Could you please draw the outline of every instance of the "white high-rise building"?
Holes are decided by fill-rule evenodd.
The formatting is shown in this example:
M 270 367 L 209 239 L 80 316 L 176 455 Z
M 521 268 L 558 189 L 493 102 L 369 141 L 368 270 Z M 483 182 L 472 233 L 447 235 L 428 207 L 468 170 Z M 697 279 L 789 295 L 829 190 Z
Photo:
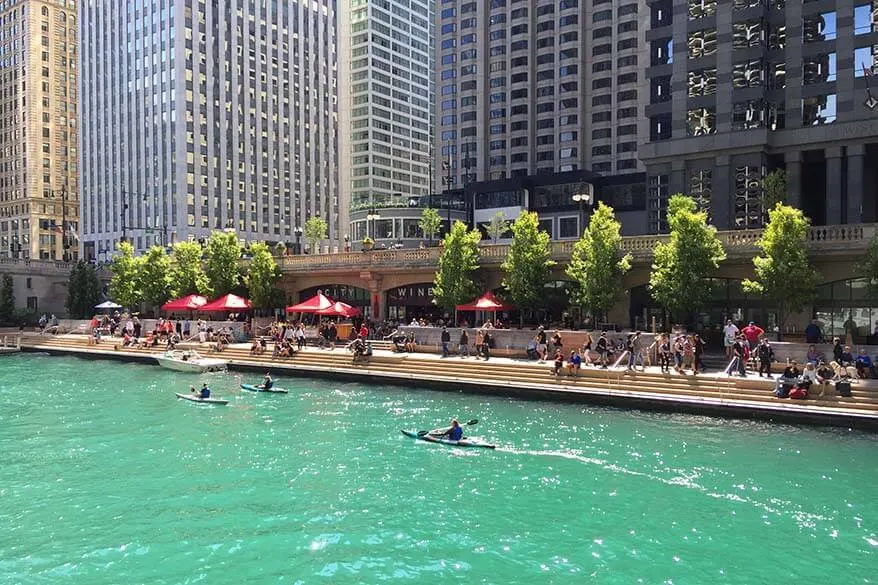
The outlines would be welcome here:
M 143 0 L 135 3 L 118 0 L 88 0 L 80 6 L 82 237 L 85 258 L 109 256 L 122 236 L 131 239 L 139 250 L 156 243 L 203 237 L 218 229 L 233 228 L 246 240 L 295 243 L 297 231 L 309 217 L 319 215 L 328 221 L 330 240 L 338 241 L 346 205 L 340 205 L 338 188 L 337 51 L 336 0 L 272 2 L 249 0 Z
M 339 7 L 339 78 L 341 87 L 339 108 L 340 130 L 340 189 L 344 199 L 350 201 L 353 237 L 359 240 L 364 234 L 367 210 L 377 207 L 392 207 L 429 194 L 431 189 L 431 165 L 432 121 L 434 113 L 433 41 L 435 0 L 351 0 Z

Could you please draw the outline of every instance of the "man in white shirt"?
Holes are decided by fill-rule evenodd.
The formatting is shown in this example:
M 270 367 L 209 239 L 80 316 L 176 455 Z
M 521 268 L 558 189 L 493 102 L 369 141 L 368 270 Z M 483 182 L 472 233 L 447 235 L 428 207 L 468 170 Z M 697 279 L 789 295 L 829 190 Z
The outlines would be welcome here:
M 740 329 L 735 325 L 731 319 L 728 319 L 724 328 L 723 327 L 724 339 L 724 343 L 727 359 L 732 359 L 732 349 L 735 343 L 735 339 Z

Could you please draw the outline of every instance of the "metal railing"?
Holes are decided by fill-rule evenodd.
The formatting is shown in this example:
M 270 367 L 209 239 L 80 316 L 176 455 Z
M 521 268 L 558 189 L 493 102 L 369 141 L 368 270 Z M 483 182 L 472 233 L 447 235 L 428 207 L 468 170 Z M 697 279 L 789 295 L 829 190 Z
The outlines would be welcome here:
M 0 347 L 7 348 L 13 348 L 17 350 L 21 350 L 21 340 L 22 338 L 21 334 L 18 334 L 13 337 L 13 344 L 10 344 L 9 337 L 4 335 L 2 339 L 2 345 Z

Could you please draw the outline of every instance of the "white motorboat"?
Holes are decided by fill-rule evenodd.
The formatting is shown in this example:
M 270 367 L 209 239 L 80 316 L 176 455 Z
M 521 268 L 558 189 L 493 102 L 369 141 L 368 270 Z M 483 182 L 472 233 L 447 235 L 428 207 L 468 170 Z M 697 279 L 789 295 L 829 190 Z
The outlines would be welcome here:
M 165 353 L 161 356 L 157 356 L 155 359 L 161 366 L 176 371 L 196 373 L 202 373 L 212 371 L 218 371 L 226 369 L 228 362 L 227 360 L 212 358 L 206 358 L 202 356 L 197 352 L 193 350 L 173 350 Z

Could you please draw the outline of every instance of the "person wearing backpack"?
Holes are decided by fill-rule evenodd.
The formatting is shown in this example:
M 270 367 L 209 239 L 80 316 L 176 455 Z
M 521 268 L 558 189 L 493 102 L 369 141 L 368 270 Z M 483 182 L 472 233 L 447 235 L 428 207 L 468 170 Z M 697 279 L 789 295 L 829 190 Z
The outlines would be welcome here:
M 762 339 L 757 349 L 757 355 L 759 363 L 759 377 L 762 377 L 763 372 L 769 377 L 771 377 L 771 364 L 774 360 L 774 352 L 767 338 L 762 338 Z

